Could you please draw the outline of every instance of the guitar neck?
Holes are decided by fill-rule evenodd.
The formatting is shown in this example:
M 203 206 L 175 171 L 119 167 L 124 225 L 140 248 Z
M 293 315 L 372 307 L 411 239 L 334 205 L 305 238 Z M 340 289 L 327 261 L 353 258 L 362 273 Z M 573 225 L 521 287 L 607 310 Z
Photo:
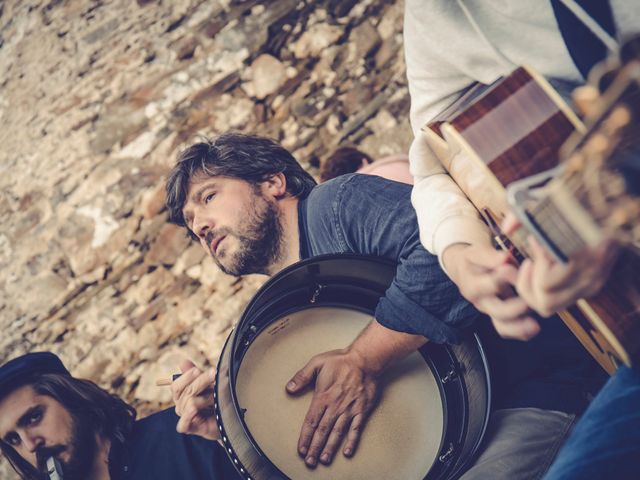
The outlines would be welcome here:
M 554 255 L 564 262 L 571 256 L 590 245 L 595 245 L 603 239 L 601 231 L 592 219 L 571 193 L 566 184 L 558 182 L 547 189 L 547 195 L 543 196 L 535 205 L 530 205 L 527 211 L 531 230 L 544 238 L 544 242 Z

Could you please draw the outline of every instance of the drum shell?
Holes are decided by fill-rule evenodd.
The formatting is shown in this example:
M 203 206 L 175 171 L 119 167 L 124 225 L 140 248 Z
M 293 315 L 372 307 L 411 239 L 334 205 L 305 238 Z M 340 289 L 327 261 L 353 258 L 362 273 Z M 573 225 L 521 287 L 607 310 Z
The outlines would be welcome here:
M 235 381 L 242 358 L 254 338 L 273 321 L 289 313 L 319 306 L 327 306 L 353 309 L 372 315 L 379 300 L 390 284 L 395 274 L 396 264 L 382 259 L 355 255 L 329 255 L 300 262 L 282 271 L 263 286 L 249 303 L 236 327 L 228 338 L 219 361 L 215 393 L 215 410 L 225 449 L 243 478 L 266 479 L 287 479 L 262 452 L 246 427 L 235 393 Z M 441 480 L 456 478 L 470 462 L 477 451 L 488 420 L 490 403 L 489 375 L 485 356 L 478 337 L 470 332 L 459 345 L 440 345 L 428 343 L 419 350 L 438 380 L 444 408 L 445 427 L 438 459 L 424 479 Z

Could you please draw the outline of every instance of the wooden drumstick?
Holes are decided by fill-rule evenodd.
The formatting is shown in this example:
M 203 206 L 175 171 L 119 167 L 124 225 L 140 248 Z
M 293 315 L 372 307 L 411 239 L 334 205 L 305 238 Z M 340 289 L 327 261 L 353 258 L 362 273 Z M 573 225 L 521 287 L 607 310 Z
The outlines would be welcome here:
M 156 386 L 167 386 L 172 384 L 175 380 L 179 378 L 182 374 L 173 374 L 171 378 L 161 378 L 156 380 Z

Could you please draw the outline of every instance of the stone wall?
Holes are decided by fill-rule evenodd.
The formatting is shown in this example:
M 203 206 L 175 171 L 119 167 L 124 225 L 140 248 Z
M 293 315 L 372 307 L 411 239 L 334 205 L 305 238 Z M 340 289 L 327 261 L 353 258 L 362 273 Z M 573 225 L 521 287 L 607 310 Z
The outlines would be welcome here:
M 248 300 L 265 279 L 258 276 L 235 279 L 218 272 L 210 259 L 177 228 L 167 224 L 163 203 L 164 177 L 175 161 L 176 153 L 199 134 L 212 135 L 231 129 L 271 136 L 285 145 L 314 176 L 320 161 L 337 145 L 354 144 L 374 156 L 407 151 L 411 136 L 408 121 L 409 101 L 402 50 L 402 2 L 375 0 L 276 0 L 267 2 L 228 0 L 127 1 L 123 0 L 10 0 L 0 3 L 0 281 L 0 362 L 28 351 L 50 350 L 60 355 L 74 375 L 89 378 L 127 399 L 144 415 L 171 404 L 169 389 L 155 387 L 155 379 L 174 372 L 181 357 L 190 357 L 202 366 L 215 364 L 224 341 Z M 0 467 L 1 478 L 14 477 Z

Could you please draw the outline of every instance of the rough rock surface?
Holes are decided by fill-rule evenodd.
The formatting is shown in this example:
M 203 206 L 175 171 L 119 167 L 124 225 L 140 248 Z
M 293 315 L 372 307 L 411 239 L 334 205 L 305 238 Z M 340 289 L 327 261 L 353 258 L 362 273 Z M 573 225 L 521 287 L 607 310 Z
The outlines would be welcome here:
M 51 350 L 59 354 L 75 375 L 91 379 L 127 399 L 144 415 L 171 404 L 168 390 L 154 386 L 155 377 L 172 374 L 182 354 L 204 366 L 215 364 L 224 340 L 264 277 L 230 278 L 217 271 L 212 262 L 176 228 L 167 224 L 163 203 L 163 181 L 179 150 L 200 134 L 213 135 L 231 129 L 268 135 L 282 142 L 315 175 L 319 161 L 337 145 L 356 144 L 374 156 L 407 151 L 411 136 L 408 124 L 409 101 L 402 49 L 402 1 L 382 0 L 344 1 L 322 0 L 212 0 L 132 1 L 118 0 L 11 0 L 0 4 L 0 171 L 0 361 L 34 350 Z M 0 478 L 15 478 L 2 465 Z

